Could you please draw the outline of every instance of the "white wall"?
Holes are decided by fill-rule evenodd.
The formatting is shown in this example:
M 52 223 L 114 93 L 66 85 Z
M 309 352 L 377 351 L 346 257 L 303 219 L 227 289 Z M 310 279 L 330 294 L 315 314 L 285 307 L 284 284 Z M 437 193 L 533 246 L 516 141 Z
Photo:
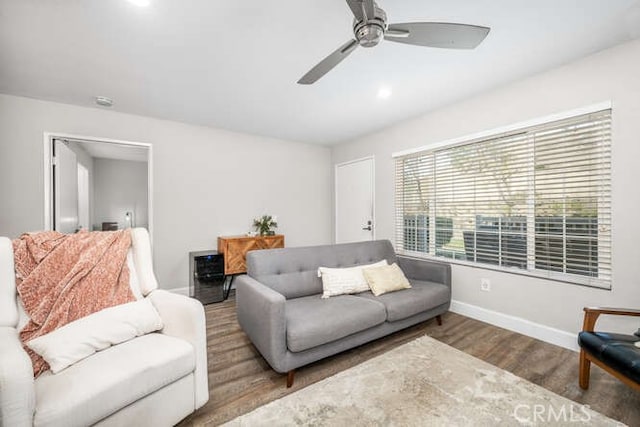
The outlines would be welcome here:
M 148 228 L 148 171 L 147 162 L 121 160 L 101 158 L 94 158 L 94 183 L 92 195 L 94 210 L 94 219 L 93 226 L 100 231 L 102 222 L 118 222 L 121 229 L 125 226 L 125 212 L 132 212 L 134 216 L 135 226 Z
M 42 229 L 44 225 L 43 152 L 43 132 L 50 132 L 151 143 L 153 147 L 153 230 L 155 270 L 162 288 L 188 287 L 188 251 L 216 249 L 218 236 L 243 233 L 251 229 L 252 218 L 265 213 L 277 215 L 281 233 L 285 234 L 287 246 L 325 244 L 331 242 L 331 195 L 332 181 L 329 148 L 273 139 L 98 109 L 74 106 L 0 94 L 0 235 L 15 237 L 26 231 Z
M 640 307 L 640 229 L 637 218 L 640 207 L 640 192 L 637 188 L 640 176 L 640 39 L 555 69 L 435 111 L 384 130 L 335 147 L 332 151 L 332 160 L 334 164 L 373 154 L 376 160 L 376 205 L 377 237 L 394 240 L 394 164 L 390 154 L 394 152 L 438 142 L 608 100 L 613 101 L 612 208 L 613 289 L 608 291 L 457 265 L 453 266 L 453 299 L 465 303 L 517 317 L 572 333 L 581 329 L 583 306 L 603 306 Z M 629 331 L 637 329 L 637 321 L 614 322 L 606 320 L 601 325 Z M 490 293 L 480 291 L 480 278 L 491 278 L 492 288 Z

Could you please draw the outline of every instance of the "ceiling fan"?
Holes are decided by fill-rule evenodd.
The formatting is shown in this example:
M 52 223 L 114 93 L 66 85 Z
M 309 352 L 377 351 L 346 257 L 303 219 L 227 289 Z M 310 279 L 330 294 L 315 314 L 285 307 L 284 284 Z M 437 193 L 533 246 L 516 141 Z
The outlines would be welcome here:
M 473 49 L 481 43 L 490 31 L 488 27 L 455 23 L 429 22 L 422 22 L 387 24 L 387 15 L 373 0 L 346 0 L 354 16 L 353 30 L 355 38 L 350 40 L 317 64 L 299 80 L 297 84 L 312 84 L 322 77 L 353 52 L 358 45 L 365 47 L 374 47 L 383 39 L 395 42 L 430 47 L 458 49 Z

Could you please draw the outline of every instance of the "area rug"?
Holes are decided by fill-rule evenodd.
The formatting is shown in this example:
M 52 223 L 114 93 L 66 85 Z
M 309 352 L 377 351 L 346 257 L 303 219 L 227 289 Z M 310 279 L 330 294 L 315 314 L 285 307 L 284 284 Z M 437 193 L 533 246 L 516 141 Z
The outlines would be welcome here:
M 496 426 L 527 425 L 531 426 L 562 425 L 620 426 L 621 424 L 580 404 L 574 402 L 429 337 L 425 336 L 261 407 L 229 422 L 227 426 Z

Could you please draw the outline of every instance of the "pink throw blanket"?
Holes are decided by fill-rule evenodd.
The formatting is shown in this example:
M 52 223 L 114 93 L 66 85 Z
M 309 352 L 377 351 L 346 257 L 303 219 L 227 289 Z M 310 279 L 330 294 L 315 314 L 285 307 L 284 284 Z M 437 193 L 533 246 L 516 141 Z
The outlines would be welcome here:
M 82 232 L 67 235 L 54 231 L 23 234 L 20 238 L 13 240 L 17 289 L 30 320 L 19 333 L 23 344 L 34 338 L 48 333 L 68 323 L 103 309 L 136 300 L 129 286 L 129 272 L 126 262 L 127 252 L 131 244 L 131 234 L 129 230 L 107 232 Z M 35 378 L 49 368 L 48 364 L 38 355 L 25 346 L 33 364 Z

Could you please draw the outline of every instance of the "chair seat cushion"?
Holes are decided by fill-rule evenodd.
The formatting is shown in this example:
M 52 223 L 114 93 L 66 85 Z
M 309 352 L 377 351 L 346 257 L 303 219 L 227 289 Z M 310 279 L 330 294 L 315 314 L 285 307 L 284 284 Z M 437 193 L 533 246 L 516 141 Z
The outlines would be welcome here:
M 353 334 L 385 322 L 386 314 L 384 306 L 380 303 L 349 295 L 336 296 L 323 300 L 319 294 L 305 297 L 291 299 L 287 300 L 285 305 L 287 334 L 287 346 L 291 352 L 303 351 Z
M 433 282 L 408 279 L 412 287 L 408 289 L 404 289 L 376 296 L 369 292 L 357 293 L 357 297 L 382 303 L 386 309 L 387 321 L 392 322 L 404 319 L 423 312 L 449 302 L 450 300 L 450 288 L 445 285 Z
M 156 333 L 152 333 L 115 346 L 95 354 L 56 374 L 47 371 L 35 380 L 36 406 L 34 425 L 59 426 L 74 426 L 91 425 L 126 406 L 155 391 L 193 372 L 195 368 L 195 356 L 193 346 L 184 340 Z
M 635 347 L 634 343 L 640 340 L 637 336 L 602 332 L 586 332 L 584 331 L 579 333 L 578 338 L 579 345 L 590 354 L 611 368 L 636 382 L 640 384 L 640 348 Z

